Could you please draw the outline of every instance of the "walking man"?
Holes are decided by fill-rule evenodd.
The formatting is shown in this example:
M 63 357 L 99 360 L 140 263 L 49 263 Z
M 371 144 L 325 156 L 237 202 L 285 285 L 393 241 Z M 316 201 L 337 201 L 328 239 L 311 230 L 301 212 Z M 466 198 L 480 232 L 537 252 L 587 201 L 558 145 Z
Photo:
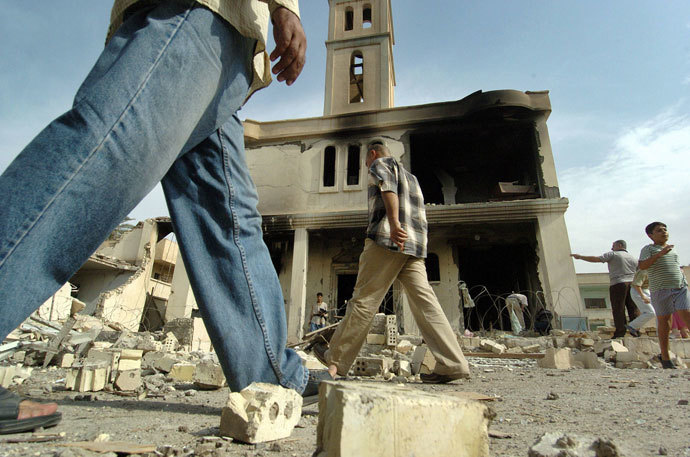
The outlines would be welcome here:
M 401 283 L 409 299 L 411 311 L 421 331 L 423 337 L 437 361 L 434 373 L 421 375 L 422 382 L 431 383 L 446 383 L 457 379 L 470 377 L 469 366 L 462 352 L 455 335 L 427 279 L 424 259 L 427 251 L 427 224 L 422 193 L 416 178 L 391 156 L 388 148 L 381 142 L 373 142 L 367 149 L 366 164 L 369 169 L 368 204 L 369 221 L 364 249 L 360 257 L 358 275 L 352 298 L 349 302 L 344 319 L 337 328 L 328 346 L 324 342 L 314 345 L 314 354 L 326 365 L 331 376 L 347 374 L 365 341 L 371 323 L 385 294 L 396 279 Z
M 607 263 L 609 272 L 610 284 L 609 291 L 615 330 L 612 338 L 622 338 L 626 333 L 626 308 L 628 315 L 628 320 L 632 321 L 640 314 L 630 294 L 631 285 L 637 269 L 637 260 L 627 252 L 627 243 L 623 240 L 618 240 L 613 242 L 612 247 L 610 251 L 599 256 L 584 256 L 577 254 L 571 254 L 572 258 L 594 263 Z
M 279 81 L 291 85 L 298 77 L 305 63 L 306 38 L 299 19 L 298 0 L 213 0 L 157 1 L 115 0 L 105 48 L 79 90 L 70 110 L 51 123 L 17 156 L 0 177 L 0 309 L 0 341 L 66 282 L 150 190 L 161 180 L 177 238 L 201 314 L 231 389 L 237 391 L 256 381 L 279 384 L 308 396 L 317 393 L 318 379 L 312 378 L 296 353 L 285 346 L 287 333 L 281 288 L 263 239 L 256 191 L 245 162 L 243 126 L 237 112 L 253 92 L 270 84 L 272 71 Z M 55 423 L 57 404 L 42 405 L 20 400 L 0 388 L 0 410 L 11 411 L 12 431 Z M 270 56 L 265 51 L 270 18 L 276 46 Z

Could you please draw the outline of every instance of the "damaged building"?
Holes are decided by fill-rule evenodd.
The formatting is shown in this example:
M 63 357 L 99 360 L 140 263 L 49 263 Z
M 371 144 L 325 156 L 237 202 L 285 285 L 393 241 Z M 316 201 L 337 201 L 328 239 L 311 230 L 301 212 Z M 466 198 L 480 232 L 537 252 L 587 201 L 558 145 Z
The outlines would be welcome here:
M 564 217 L 569 201 L 560 195 L 546 121 L 552 109 L 547 91 L 527 92 L 504 90 L 474 93 L 460 100 L 394 108 L 393 24 L 390 0 L 330 1 L 324 109 L 323 117 L 265 122 L 245 120 L 247 160 L 258 189 L 266 239 L 285 294 L 289 337 L 301 338 L 308 321 L 308 312 L 317 292 L 322 292 L 334 315 L 343 315 L 353 290 L 367 222 L 367 170 L 364 161 L 368 142 L 381 138 L 398 160 L 417 177 L 425 197 L 429 232 L 429 255 L 426 266 L 430 281 L 450 321 L 455 329 L 510 328 L 508 313 L 504 311 L 502 297 L 516 290 L 529 296 L 531 317 L 543 306 L 561 316 L 581 317 L 583 312 Z M 380 311 L 397 314 L 401 332 L 412 334 L 417 332 L 402 290 L 395 283 Z M 459 288 L 464 281 L 476 306 L 464 309 Z

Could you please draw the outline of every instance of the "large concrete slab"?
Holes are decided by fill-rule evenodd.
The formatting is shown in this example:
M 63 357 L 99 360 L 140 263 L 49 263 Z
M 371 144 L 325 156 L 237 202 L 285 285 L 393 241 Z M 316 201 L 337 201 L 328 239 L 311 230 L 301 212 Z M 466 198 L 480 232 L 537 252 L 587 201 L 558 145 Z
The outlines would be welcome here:
M 493 414 L 485 404 L 477 401 L 464 399 L 447 392 L 440 394 L 424 392 L 404 386 L 395 386 L 378 383 L 354 383 L 327 381 L 320 385 L 319 416 L 317 431 L 317 456 L 322 457 L 404 457 L 431 457 L 446 456 L 469 457 L 489 457 L 488 425 Z

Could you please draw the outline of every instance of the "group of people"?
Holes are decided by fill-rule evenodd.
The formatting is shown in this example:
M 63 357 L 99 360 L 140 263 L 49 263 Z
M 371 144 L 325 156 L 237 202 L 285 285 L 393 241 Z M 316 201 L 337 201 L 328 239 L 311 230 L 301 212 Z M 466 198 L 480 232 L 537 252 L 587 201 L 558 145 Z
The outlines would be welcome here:
M 597 263 L 607 263 L 609 272 L 610 283 L 609 292 L 615 329 L 613 337 L 618 339 L 628 333 L 634 336 L 639 336 L 639 329 L 656 316 L 662 367 L 672 369 L 676 367 L 670 359 L 668 348 L 671 328 L 678 326 L 684 338 L 687 334 L 687 327 L 690 327 L 690 297 L 685 276 L 674 245 L 668 244 L 669 234 L 666 224 L 656 221 L 645 226 L 645 232 L 652 242 L 642 248 L 638 259 L 627 252 L 627 243 L 623 240 L 614 241 L 611 250 L 599 256 L 585 256 L 577 254 L 570 254 L 576 259 Z M 626 310 L 628 317 L 626 321 Z

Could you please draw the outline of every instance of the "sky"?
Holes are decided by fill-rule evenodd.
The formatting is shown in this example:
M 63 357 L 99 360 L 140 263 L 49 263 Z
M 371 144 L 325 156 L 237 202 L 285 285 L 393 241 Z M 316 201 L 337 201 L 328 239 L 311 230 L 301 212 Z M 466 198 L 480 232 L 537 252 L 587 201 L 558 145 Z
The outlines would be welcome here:
M 633 256 L 648 242 L 643 227 L 655 219 L 667 223 L 682 264 L 690 264 L 690 178 L 690 3 L 686 0 L 607 0 L 554 1 L 550 0 L 437 0 L 430 2 L 392 0 L 395 41 L 393 51 L 396 76 L 395 107 L 463 99 L 477 90 L 550 90 L 552 113 L 547 123 L 557 170 L 561 195 L 569 199 L 566 221 L 572 252 L 597 256 L 610 249 L 613 240 L 625 239 Z M 70 108 L 75 93 L 102 50 L 112 2 L 105 0 L 33 0 L 29 2 L 4 2 L 0 23 L 0 172 L 42 128 Z M 301 16 L 308 40 L 307 63 L 301 76 L 290 88 L 276 82 L 254 95 L 239 116 L 262 121 L 319 116 L 323 114 L 328 0 L 301 0 Z M 130 215 L 136 219 L 168 215 L 159 185 Z M 577 272 L 606 272 L 605 265 L 574 261 Z

